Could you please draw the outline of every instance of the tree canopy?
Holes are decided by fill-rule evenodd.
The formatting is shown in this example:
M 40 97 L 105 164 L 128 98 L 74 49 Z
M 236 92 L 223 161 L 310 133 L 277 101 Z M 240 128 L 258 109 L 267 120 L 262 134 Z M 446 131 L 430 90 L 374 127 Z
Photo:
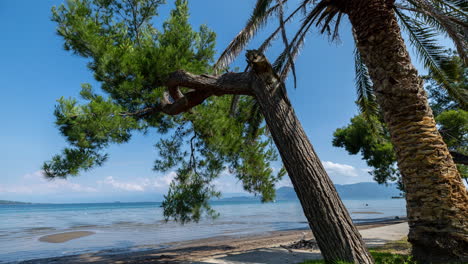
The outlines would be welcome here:
M 162 136 L 155 145 L 159 154 L 154 165 L 154 170 L 164 172 L 172 169 L 177 172 L 163 203 L 165 217 L 183 222 L 198 221 L 204 212 L 213 216 L 217 215 L 209 205 L 208 200 L 221 195 L 212 182 L 224 171 L 230 172 L 241 181 L 245 190 L 261 196 L 263 201 L 272 201 L 275 195 L 274 185 L 285 173 L 284 169 L 275 172 L 270 164 L 279 157 L 253 98 L 241 95 L 239 100 L 240 110 L 230 114 L 230 97 L 219 97 L 199 98 L 199 105 L 187 111 L 180 110 L 188 100 L 195 96 L 189 88 L 174 89 L 169 96 L 165 91 L 165 86 L 170 73 L 181 69 L 197 74 L 210 74 L 214 55 L 215 34 L 204 24 L 195 32 L 188 21 L 189 13 L 187 0 L 175 0 L 175 7 L 161 28 L 154 26 L 153 21 L 163 0 L 70 0 L 64 5 L 54 7 L 52 20 L 58 24 L 57 33 L 64 39 L 64 48 L 88 60 L 88 66 L 101 86 L 101 93 L 89 84 L 83 84 L 79 98 L 60 98 L 55 110 L 56 124 L 68 143 L 68 147 L 43 165 L 44 175 L 50 178 L 73 176 L 103 164 L 109 158 L 105 151 L 109 145 L 129 142 L 133 133 L 157 133 Z

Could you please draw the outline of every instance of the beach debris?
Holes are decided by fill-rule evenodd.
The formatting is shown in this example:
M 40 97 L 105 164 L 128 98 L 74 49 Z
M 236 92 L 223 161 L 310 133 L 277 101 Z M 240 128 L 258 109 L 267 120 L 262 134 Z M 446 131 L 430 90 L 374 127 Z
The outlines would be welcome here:
M 289 253 L 293 253 L 293 252 L 290 248 L 286 247 L 288 246 L 280 245 L 281 248 L 286 249 Z
M 280 245 L 280 247 L 281 247 L 288 250 L 290 252 L 292 252 L 292 249 L 307 249 L 314 250 L 319 249 L 316 241 L 314 240 L 308 240 L 302 239 L 298 241 L 288 245 Z

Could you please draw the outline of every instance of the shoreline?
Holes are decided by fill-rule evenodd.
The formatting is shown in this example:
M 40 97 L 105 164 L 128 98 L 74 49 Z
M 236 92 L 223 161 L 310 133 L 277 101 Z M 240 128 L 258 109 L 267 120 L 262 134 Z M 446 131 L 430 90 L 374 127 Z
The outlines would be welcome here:
M 191 263 L 195 261 L 233 254 L 240 254 L 264 248 L 277 248 L 294 243 L 302 239 L 309 240 L 313 238 L 312 233 L 307 227 L 303 229 L 294 229 L 244 235 L 229 235 L 167 243 L 155 245 L 142 245 L 124 249 L 117 248 L 89 253 L 46 258 L 41 258 L 9 263 L 37 264 L 48 263 L 154 263 Z M 382 227 L 401 224 L 406 222 L 406 218 L 378 218 L 371 221 L 363 221 L 355 224 L 360 231 Z

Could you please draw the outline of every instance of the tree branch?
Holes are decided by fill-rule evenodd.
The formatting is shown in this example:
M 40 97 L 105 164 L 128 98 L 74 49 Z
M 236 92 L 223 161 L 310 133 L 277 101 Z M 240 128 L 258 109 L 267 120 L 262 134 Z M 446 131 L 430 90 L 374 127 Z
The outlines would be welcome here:
M 253 92 L 250 88 L 250 73 L 226 73 L 220 76 L 200 75 L 195 75 L 185 71 L 180 70 L 171 74 L 166 84 L 172 97 L 172 93 L 177 93 L 178 87 L 185 87 L 193 89 L 193 90 L 206 92 L 212 95 L 216 95 L 218 96 L 230 94 L 247 95 L 253 95 Z
M 455 163 L 459 164 L 468 165 L 468 156 L 458 152 L 454 151 L 450 151 L 450 153 Z
M 138 111 L 129 113 L 130 112 L 121 113 L 120 116 L 133 116 L 142 117 L 161 112 L 170 115 L 176 115 L 185 112 L 202 103 L 210 96 L 235 95 L 253 95 L 253 91 L 250 87 L 251 77 L 250 73 L 227 73 L 220 76 L 201 75 L 197 75 L 181 70 L 171 73 L 166 83 L 168 90 L 161 99 L 159 103 L 151 107 L 148 107 Z M 179 87 L 184 87 L 192 89 L 185 94 L 180 91 Z

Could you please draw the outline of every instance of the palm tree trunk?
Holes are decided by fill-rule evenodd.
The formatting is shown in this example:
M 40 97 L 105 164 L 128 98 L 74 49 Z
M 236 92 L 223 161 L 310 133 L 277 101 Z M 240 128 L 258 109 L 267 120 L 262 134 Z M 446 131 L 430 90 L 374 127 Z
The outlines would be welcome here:
M 363 59 L 369 70 L 374 86 L 378 102 L 383 112 L 385 121 L 389 128 L 406 192 L 407 210 L 410 228 L 408 240 L 412 243 L 414 258 L 423 263 L 446 263 L 450 261 L 468 261 L 468 194 L 447 147 L 437 129 L 423 86 L 423 82 L 411 62 L 392 8 L 394 1 L 374 0 L 356 0 L 347 2 L 346 13 L 348 14 L 354 30 L 358 48 Z
M 333 184 L 323 167 L 294 112 L 284 91 L 273 73 L 271 66 L 263 55 L 259 54 L 256 59 L 248 57 L 253 66 L 253 76 L 254 80 L 252 88 L 280 154 L 286 169 L 301 203 L 304 212 L 326 263 L 335 263 L 340 260 L 359 264 L 374 263 L 372 258 L 368 252 L 358 231 L 354 225 Z

